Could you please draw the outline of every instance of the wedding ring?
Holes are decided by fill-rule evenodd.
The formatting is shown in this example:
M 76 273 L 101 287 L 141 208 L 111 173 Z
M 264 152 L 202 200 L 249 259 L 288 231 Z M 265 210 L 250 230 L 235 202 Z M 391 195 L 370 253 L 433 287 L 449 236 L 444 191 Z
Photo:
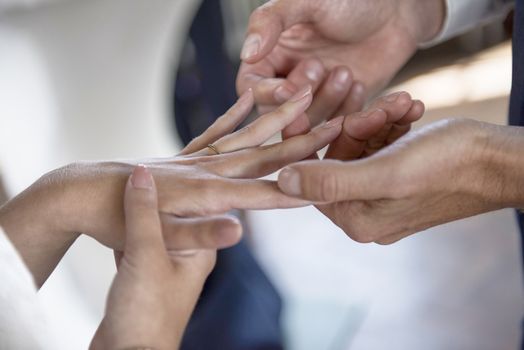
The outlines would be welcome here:
M 212 151 L 217 155 L 220 155 L 221 154 L 217 148 L 214 144 L 208 144 L 207 147 L 208 148 Z

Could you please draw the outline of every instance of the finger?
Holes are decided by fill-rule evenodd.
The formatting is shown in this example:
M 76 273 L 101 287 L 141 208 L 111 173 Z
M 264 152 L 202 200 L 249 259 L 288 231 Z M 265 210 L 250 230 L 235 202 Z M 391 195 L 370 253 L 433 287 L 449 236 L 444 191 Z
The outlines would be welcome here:
M 126 230 L 126 238 L 124 254 L 142 258 L 146 260 L 151 259 L 155 259 L 159 256 L 166 256 L 160 220 L 158 212 L 158 203 L 156 187 L 152 176 L 149 170 L 143 165 L 139 165 L 134 170 L 127 183 L 124 198 L 124 206 Z
M 327 73 L 322 63 L 319 59 L 309 58 L 294 64 L 290 62 L 280 62 L 277 67 L 270 63 L 269 60 L 264 60 L 254 65 L 250 65 L 244 64 L 239 71 L 237 82 L 237 88 L 240 92 L 248 86 L 253 88 L 256 104 L 261 107 L 266 107 L 277 106 L 287 101 L 301 88 L 310 85 L 314 94 L 326 78 Z M 287 72 L 287 68 L 292 69 L 286 74 L 286 79 L 274 77 L 276 71 Z
M 180 153 L 181 155 L 185 155 L 193 153 L 203 149 L 209 144 L 213 143 L 222 137 L 234 131 L 245 119 L 249 114 L 253 107 L 254 99 L 252 90 L 247 90 L 239 99 L 224 115 L 219 118 L 202 134 L 190 142 Z
M 383 96 L 378 98 L 372 102 L 368 109 L 381 109 L 385 111 L 388 117 L 387 122 L 390 123 L 395 123 L 399 121 L 406 115 L 413 105 L 413 101 L 409 93 L 402 91 Z
M 322 62 L 316 58 L 308 58 L 299 62 L 286 77 L 286 80 L 296 87 L 301 88 L 305 86 L 311 86 L 313 93 L 315 93 L 327 76 L 327 72 Z M 286 102 L 291 96 L 291 95 L 282 94 L 280 89 L 277 89 L 274 94 L 275 95 L 276 103 L 279 104 Z
M 400 119 L 397 123 L 393 124 L 390 132 L 385 142 L 388 145 L 393 143 L 411 130 L 411 124 L 419 120 L 423 115 L 425 110 L 425 106 L 422 102 L 418 100 L 414 100 L 411 109 L 407 112 L 405 116 Z
M 305 135 L 293 137 L 282 142 L 267 146 L 243 151 L 238 153 L 232 154 L 215 163 L 211 163 L 206 165 L 212 171 L 222 176 L 230 178 L 258 178 L 272 173 L 290 163 L 302 160 L 324 147 L 334 140 L 340 133 L 342 125 L 343 117 L 339 117 L 317 128 Z
M 308 110 L 307 114 L 313 126 L 318 124 L 324 120 L 330 119 L 347 97 L 351 87 L 352 81 L 352 76 L 350 70 L 345 67 L 340 66 L 335 68 L 329 75 L 317 92 L 315 94 L 312 104 Z
M 308 201 L 291 197 L 283 193 L 279 189 L 276 182 L 267 180 L 237 179 L 229 179 L 225 178 L 218 181 L 203 183 L 190 194 L 189 197 L 179 197 L 179 202 L 171 202 L 163 203 L 164 206 L 162 211 L 168 213 L 175 213 L 180 216 L 202 216 L 228 212 L 233 209 L 247 209 L 252 210 L 294 208 L 306 206 L 312 203 Z M 180 201 L 186 203 L 183 205 L 179 205 Z
M 232 216 L 227 215 L 197 218 L 182 218 L 168 214 L 161 214 L 162 226 L 167 249 L 171 251 L 201 250 L 206 249 L 216 250 L 229 247 L 234 245 L 240 241 L 242 233 L 242 227 L 238 219 Z
M 331 145 L 326 154 L 326 158 L 345 160 L 356 159 L 363 156 L 372 154 L 386 145 L 386 141 L 396 122 L 403 119 L 406 114 L 408 114 L 413 105 L 410 95 L 404 92 L 399 92 L 376 99 L 365 112 L 350 114 L 345 120 L 342 132 L 338 139 Z M 402 129 L 406 129 L 403 125 Z
M 365 151 L 363 153 L 364 156 L 368 156 L 373 154 L 387 145 L 387 141 L 393 129 L 399 129 L 394 126 L 398 123 L 408 114 L 414 103 L 408 92 L 397 92 L 392 94 L 381 97 L 377 99 L 372 103 L 371 107 L 382 108 L 386 113 L 388 118 L 385 126 L 377 133 L 368 139 Z M 407 131 L 408 128 L 404 127 L 400 127 L 400 132 Z
M 390 178 L 390 173 L 395 171 L 395 162 L 393 157 L 383 156 L 384 157 L 369 158 L 348 162 L 330 160 L 318 161 L 306 161 L 293 164 L 283 169 L 279 175 L 278 182 L 279 187 L 285 194 L 317 202 L 335 202 L 345 200 L 369 200 L 388 197 L 391 188 L 396 186 Z
M 304 135 L 308 133 L 311 129 L 311 125 L 309 119 L 305 113 L 301 114 L 294 122 L 283 129 L 281 134 L 283 140 L 300 135 Z
M 267 55 L 275 47 L 282 32 L 293 25 L 300 22 L 308 20 L 305 9 L 305 6 L 303 7 L 295 1 L 280 1 L 276 0 L 265 4 L 256 9 L 250 16 L 247 31 L 247 35 L 241 51 L 241 59 L 248 63 L 255 63 Z
M 305 135 L 311 131 L 311 125 L 308 116 L 304 113 L 295 120 L 292 124 L 288 126 L 283 130 L 281 134 L 282 136 L 282 140 L 287 140 L 287 139 L 301 135 Z M 315 152 L 305 159 L 318 159 L 318 156 Z
M 313 94 L 315 94 L 321 84 L 326 78 L 327 73 L 321 61 L 313 58 L 303 60 L 291 71 L 287 77 L 287 80 L 294 86 L 300 87 L 308 85 L 312 87 Z M 306 113 L 298 118 L 285 129 L 284 130 L 284 134 L 298 134 L 295 130 L 300 130 L 306 123 L 306 118 L 308 118 L 308 126 L 312 124 L 309 121 L 308 114 Z M 274 93 L 276 100 L 280 103 L 286 100 L 289 97 L 281 93 L 282 89 L 277 89 Z
M 243 128 L 232 134 L 225 136 L 214 144 L 221 153 L 225 153 L 256 146 L 261 145 L 274 135 L 291 123 L 309 107 L 312 97 L 310 87 L 305 87 L 286 103 L 273 112 L 260 117 L 248 126 Z
M 255 84 L 253 88 L 255 100 L 258 106 L 270 106 L 274 109 L 279 105 L 286 101 L 298 92 L 299 88 L 284 78 L 269 78 L 267 79 L 261 79 Z M 280 97 L 285 95 L 285 98 Z M 281 100 L 281 102 L 276 102 Z
M 364 86 L 361 82 L 357 81 L 353 81 L 349 92 L 347 97 L 344 101 L 341 106 L 333 115 L 348 115 L 352 113 L 358 112 L 362 110 L 365 104 L 366 100 L 366 91 Z
M 423 102 L 419 100 L 412 100 L 412 104 L 410 108 L 406 114 L 399 120 L 396 123 L 399 125 L 408 125 L 413 123 L 421 119 L 425 112 L 425 106 Z
M 386 125 L 387 115 L 383 110 L 379 109 L 369 111 L 354 113 L 345 118 L 343 125 L 342 131 L 336 140 L 331 144 L 326 153 L 325 157 L 326 159 L 349 160 L 356 159 L 361 156 L 365 149 L 368 139 L 379 132 Z

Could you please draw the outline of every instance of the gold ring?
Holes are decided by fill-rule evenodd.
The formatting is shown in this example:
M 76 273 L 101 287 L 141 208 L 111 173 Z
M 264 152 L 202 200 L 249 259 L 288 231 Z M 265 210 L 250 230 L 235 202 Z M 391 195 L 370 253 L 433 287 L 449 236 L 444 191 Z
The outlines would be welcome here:
M 221 154 L 217 148 L 214 144 L 208 144 L 207 147 L 208 148 L 213 151 L 216 155 L 220 155 Z

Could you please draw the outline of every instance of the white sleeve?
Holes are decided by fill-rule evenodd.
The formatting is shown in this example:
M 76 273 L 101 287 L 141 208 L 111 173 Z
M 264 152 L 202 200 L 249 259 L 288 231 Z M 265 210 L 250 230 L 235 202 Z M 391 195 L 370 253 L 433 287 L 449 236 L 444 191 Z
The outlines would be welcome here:
M 0 342 L 0 349 L 57 349 L 56 344 L 53 344 L 53 339 L 50 335 L 43 310 L 38 300 L 36 287 L 32 276 L 14 247 L 0 227 Z
M 418 45 L 422 48 L 430 47 L 463 33 L 475 27 L 483 25 L 506 16 L 510 10 L 514 5 L 515 0 L 445 0 L 446 6 L 446 17 L 442 28 L 439 34 L 430 41 Z

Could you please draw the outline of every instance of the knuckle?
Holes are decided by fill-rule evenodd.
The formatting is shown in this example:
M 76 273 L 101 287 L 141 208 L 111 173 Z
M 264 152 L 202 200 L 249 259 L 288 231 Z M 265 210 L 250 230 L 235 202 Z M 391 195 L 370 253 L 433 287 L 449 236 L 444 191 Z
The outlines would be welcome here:
M 271 3 L 267 3 L 261 6 L 260 6 L 253 11 L 249 19 L 250 23 L 255 24 L 259 23 L 261 19 L 262 20 L 266 18 L 271 15 L 273 13 Z
M 334 173 L 330 172 L 324 172 L 320 178 L 319 182 L 320 186 L 318 187 L 320 191 L 318 195 L 322 201 L 333 201 L 337 199 L 337 194 L 340 188 L 338 178 Z
M 294 104 L 289 102 L 286 102 L 267 115 L 268 118 L 274 119 L 278 121 L 280 121 L 286 116 L 293 112 Z
M 131 197 L 127 197 L 126 206 L 127 211 L 138 212 L 143 211 L 147 212 L 152 211 L 156 211 L 158 206 L 156 198 L 153 194 L 149 193 L 135 193 L 135 195 Z
M 251 125 L 247 125 L 239 130 L 239 133 L 245 135 L 251 136 L 255 134 L 256 132 L 255 128 Z

